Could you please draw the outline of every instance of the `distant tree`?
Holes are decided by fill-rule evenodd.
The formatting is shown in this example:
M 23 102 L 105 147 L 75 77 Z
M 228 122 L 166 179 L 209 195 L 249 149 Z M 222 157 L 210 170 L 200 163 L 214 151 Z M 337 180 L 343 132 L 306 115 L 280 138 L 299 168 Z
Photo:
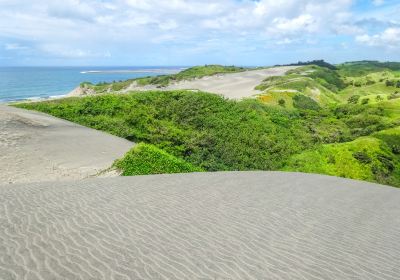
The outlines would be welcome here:
M 354 95 L 349 98 L 348 99 L 348 103 L 351 104 L 357 104 L 360 98 L 360 95 Z
M 284 99 L 279 99 L 278 104 L 283 107 L 285 107 L 285 103 L 286 103 Z
M 382 95 L 377 95 L 376 97 L 376 101 L 381 101 L 384 99 L 380 96 Z

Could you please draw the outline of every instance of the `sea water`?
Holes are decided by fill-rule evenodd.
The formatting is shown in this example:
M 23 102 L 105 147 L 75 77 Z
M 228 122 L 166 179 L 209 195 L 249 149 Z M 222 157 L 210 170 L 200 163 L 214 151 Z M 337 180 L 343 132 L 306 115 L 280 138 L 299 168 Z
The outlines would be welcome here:
M 0 102 L 5 102 L 32 99 L 36 99 L 54 97 L 65 95 L 74 89 L 82 82 L 90 82 L 94 83 L 118 81 L 141 77 L 152 76 L 175 73 L 183 69 L 182 67 L 0 67 Z

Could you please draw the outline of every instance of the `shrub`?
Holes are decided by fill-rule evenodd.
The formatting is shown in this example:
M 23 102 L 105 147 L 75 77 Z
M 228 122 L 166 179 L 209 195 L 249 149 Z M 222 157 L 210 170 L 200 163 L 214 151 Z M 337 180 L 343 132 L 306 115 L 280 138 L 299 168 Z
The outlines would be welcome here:
M 362 98 L 361 104 L 364 105 L 368 104 L 369 102 L 369 98 L 364 98 L 363 100 Z
M 351 104 L 357 104 L 360 98 L 360 95 L 353 95 L 348 99 L 348 103 Z
M 286 102 L 285 101 L 284 99 L 279 99 L 278 103 L 280 106 L 285 107 Z
M 203 171 L 202 169 L 194 166 L 189 163 L 170 154 L 152 145 L 140 143 L 126 153 L 122 159 L 117 160 L 114 164 L 115 167 L 121 170 L 123 176 L 142 175 L 153 174 L 176 173 L 198 172 Z

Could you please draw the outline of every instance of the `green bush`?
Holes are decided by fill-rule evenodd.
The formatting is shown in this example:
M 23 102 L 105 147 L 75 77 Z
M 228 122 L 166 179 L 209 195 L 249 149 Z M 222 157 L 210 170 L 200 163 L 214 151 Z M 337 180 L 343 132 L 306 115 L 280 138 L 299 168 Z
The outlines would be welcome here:
M 360 95 L 353 95 L 348 99 L 348 103 L 351 104 L 357 104 L 360 98 Z
M 200 168 L 196 167 L 191 164 L 168 153 L 152 145 L 141 143 L 138 144 L 128 152 L 125 155 L 122 159 L 117 160 L 114 164 L 115 167 L 122 171 L 122 175 L 126 176 L 155 174 L 178 173 L 197 172 L 204 171 Z

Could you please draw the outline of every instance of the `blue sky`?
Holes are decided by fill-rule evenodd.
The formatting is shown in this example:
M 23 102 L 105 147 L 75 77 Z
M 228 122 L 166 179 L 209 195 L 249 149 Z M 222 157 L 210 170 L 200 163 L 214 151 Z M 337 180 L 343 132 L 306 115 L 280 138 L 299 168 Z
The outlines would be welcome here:
M 19 66 L 118 65 L 138 66 L 155 65 L 195 65 L 215 63 L 231 65 L 273 65 L 321 58 L 334 63 L 353 60 L 370 59 L 400 61 L 400 1 L 388 0 L 280 0 L 228 0 L 212 1 L 190 0 L 45 0 L 0 0 L 0 66 Z

